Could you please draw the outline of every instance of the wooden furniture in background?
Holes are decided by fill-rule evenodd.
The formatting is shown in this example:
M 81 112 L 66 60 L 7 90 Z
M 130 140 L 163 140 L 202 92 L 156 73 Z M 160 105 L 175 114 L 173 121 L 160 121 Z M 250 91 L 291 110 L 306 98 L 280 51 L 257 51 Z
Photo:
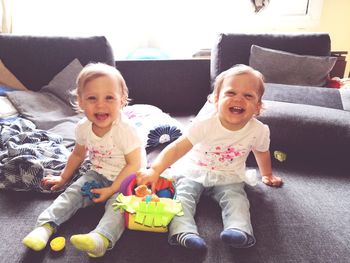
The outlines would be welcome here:
M 346 60 L 346 55 L 349 53 L 346 51 L 332 51 L 330 56 L 334 56 L 338 58 L 337 59 L 336 63 L 333 68 L 331 72 L 330 71 L 330 76 L 331 78 L 336 77 L 343 78 L 344 76 L 347 61 Z

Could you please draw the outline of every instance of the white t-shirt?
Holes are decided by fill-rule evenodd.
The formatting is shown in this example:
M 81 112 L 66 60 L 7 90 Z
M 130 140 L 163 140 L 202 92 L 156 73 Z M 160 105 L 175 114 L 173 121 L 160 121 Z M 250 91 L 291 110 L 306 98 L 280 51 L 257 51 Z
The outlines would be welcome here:
M 85 118 L 82 119 L 78 124 L 76 128 L 76 142 L 81 145 L 84 145 L 88 151 L 89 157 L 93 167 L 91 169 L 101 174 L 113 182 L 115 179 L 126 164 L 124 156 L 128 154 L 137 148 L 142 146 L 141 140 L 135 128 L 122 113 L 121 117 L 113 123 L 110 131 L 102 137 L 99 137 L 95 135 L 92 129 L 92 122 Z M 143 158 L 142 162 L 144 166 L 146 162 L 145 152 L 143 152 Z
M 252 149 L 263 152 L 269 150 L 270 138 L 270 132 L 268 126 L 253 118 L 241 129 L 237 131 L 231 131 L 222 126 L 217 114 L 213 116 L 198 119 L 191 124 L 185 135 L 194 146 L 188 154 L 184 158 L 174 165 L 176 175 L 181 167 L 181 173 L 196 181 L 201 183 L 205 186 L 221 185 L 245 181 L 253 186 L 256 182 L 255 169 L 252 174 L 246 172 L 246 160 Z M 183 168 L 186 167 L 185 174 Z

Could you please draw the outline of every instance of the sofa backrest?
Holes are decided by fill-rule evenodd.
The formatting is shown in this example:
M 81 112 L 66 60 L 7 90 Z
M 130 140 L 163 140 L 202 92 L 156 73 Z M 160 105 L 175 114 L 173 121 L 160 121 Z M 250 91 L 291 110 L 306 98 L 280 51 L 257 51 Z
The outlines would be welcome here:
M 28 89 L 36 91 L 51 81 L 53 77 L 72 61 L 74 58 L 78 58 L 81 64 L 85 65 L 91 62 L 103 62 L 114 66 L 115 63 L 112 49 L 106 38 L 102 36 L 82 37 L 58 37 L 36 36 L 13 35 L 7 34 L 0 34 L 0 59 L 5 65 Z
M 174 60 L 170 59 L 162 60 L 132 60 L 116 61 L 116 66 L 125 78 L 129 91 L 130 98 L 132 99 L 131 104 L 137 103 L 154 105 L 160 108 L 164 111 L 173 115 L 179 115 L 196 114 L 204 104 L 210 92 L 210 61 L 202 59 Z
M 262 34 L 249 34 L 237 33 L 225 34 L 221 33 L 218 37 L 212 49 L 211 56 L 211 81 L 213 83 L 217 75 L 236 64 L 244 64 L 249 65 L 250 48 L 253 44 L 267 48 L 289 52 L 301 55 L 329 56 L 331 51 L 331 42 L 329 34 L 323 33 L 308 33 Z

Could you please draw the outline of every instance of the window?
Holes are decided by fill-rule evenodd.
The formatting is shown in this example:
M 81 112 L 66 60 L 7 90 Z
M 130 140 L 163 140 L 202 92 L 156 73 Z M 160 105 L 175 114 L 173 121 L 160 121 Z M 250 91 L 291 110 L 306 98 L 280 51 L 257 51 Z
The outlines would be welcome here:
M 13 0 L 13 34 L 62 35 L 80 36 L 87 35 L 105 35 L 112 44 L 116 59 L 124 59 L 135 50 L 149 47 L 156 48 L 167 54 L 172 58 L 187 58 L 197 51 L 202 48 L 210 48 L 217 34 L 221 32 L 244 32 L 250 30 L 263 30 L 278 29 L 277 26 L 294 27 L 307 27 L 319 21 L 323 0 L 269 0 L 269 5 L 256 14 L 250 0 L 209 0 L 205 1 L 195 0 L 63 0 Z
M 319 23 L 323 4 L 323 0 L 295 0 L 291 1 L 283 0 L 275 1 L 277 0 L 271 0 L 269 6 L 264 11 L 265 13 L 263 15 L 270 20 L 270 26 L 277 28 L 277 24 L 280 27 L 284 27 L 305 28 L 315 26 Z M 276 24 L 273 22 L 279 22 Z

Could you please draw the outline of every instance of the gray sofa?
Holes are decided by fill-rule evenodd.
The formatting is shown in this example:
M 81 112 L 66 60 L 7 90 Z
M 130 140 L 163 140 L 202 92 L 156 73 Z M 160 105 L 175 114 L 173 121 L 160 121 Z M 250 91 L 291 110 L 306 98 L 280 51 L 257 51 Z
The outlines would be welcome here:
M 266 83 L 266 91 L 264 96 L 265 104 L 265 110 L 260 118 L 264 122 L 270 126 L 272 142 L 271 149 L 287 152 L 289 160 L 301 159 L 318 165 L 331 162 L 335 165 L 342 165 L 347 162 L 350 151 L 350 110 L 349 106 L 350 100 L 350 91 L 311 86 L 305 86 L 275 83 Z M 211 66 L 211 81 L 220 73 L 235 64 L 248 64 L 252 45 L 257 45 L 266 48 L 288 52 L 300 55 L 319 56 L 331 56 L 331 44 L 330 35 L 323 33 L 305 34 L 221 34 L 216 42 L 212 51 Z M 266 67 L 271 67 L 267 60 Z M 294 71 L 288 74 L 293 75 Z
M 323 89 L 316 93 L 309 87 L 299 87 L 285 99 L 283 88 L 275 90 L 268 88 L 265 99 L 269 100 L 266 110 L 260 118 L 271 127 L 272 150 L 281 150 L 287 152 L 287 159 L 284 163 L 273 159 L 274 172 L 283 178 L 285 183 L 282 188 L 274 189 L 260 183 L 255 187 L 247 186 L 246 190 L 251 204 L 251 217 L 257 244 L 250 249 L 234 249 L 224 246 L 219 237 L 222 226 L 219 206 L 207 197 L 203 197 L 198 207 L 196 219 L 201 234 L 209 246 L 207 254 L 197 254 L 182 248 L 168 246 L 166 234 L 126 230 L 116 246 L 97 262 L 291 262 L 347 262 L 350 251 L 349 205 L 350 199 L 348 166 L 350 126 L 349 112 L 328 104 L 329 90 Z M 329 37 L 317 35 L 300 36 L 250 35 L 221 35 L 213 50 L 211 61 L 203 60 L 116 61 L 116 66 L 123 74 L 129 87 L 133 104 L 145 103 L 157 106 L 185 124 L 189 123 L 205 103 L 211 88 L 211 80 L 220 72 L 236 63 L 248 63 L 250 45 L 254 43 L 301 53 L 328 56 L 330 48 Z M 91 61 L 101 61 L 114 64 L 113 53 L 105 37 L 81 38 L 61 38 L 0 35 L 0 59 L 30 89 L 37 91 L 48 82 L 73 59 L 78 57 L 83 65 Z M 57 195 L 30 191 L 0 190 L 0 233 L 2 241 L 0 245 L 1 262 L 88 262 L 93 261 L 68 244 L 63 252 L 55 253 L 48 248 L 40 252 L 29 251 L 21 245 L 21 240 L 32 228 L 39 213 L 51 203 Z M 94 227 L 103 213 L 103 206 L 81 210 L 63 225 L 57 234 L 69 238 L 72 234 L 89 232 Z M 300 100 L 304 97 L 311 98 L 316 95 L 319 104 L 324 100 L 327 105 L 316 105 L 312 102 Z M 149 162 L 161 150 L 162 146 L 148 150 Z M 304 94 L 307 89 L 308 96 L 300 95 L 299 90 Z M 250 166 L 255 167 L 254 161 L 250 159 Z

